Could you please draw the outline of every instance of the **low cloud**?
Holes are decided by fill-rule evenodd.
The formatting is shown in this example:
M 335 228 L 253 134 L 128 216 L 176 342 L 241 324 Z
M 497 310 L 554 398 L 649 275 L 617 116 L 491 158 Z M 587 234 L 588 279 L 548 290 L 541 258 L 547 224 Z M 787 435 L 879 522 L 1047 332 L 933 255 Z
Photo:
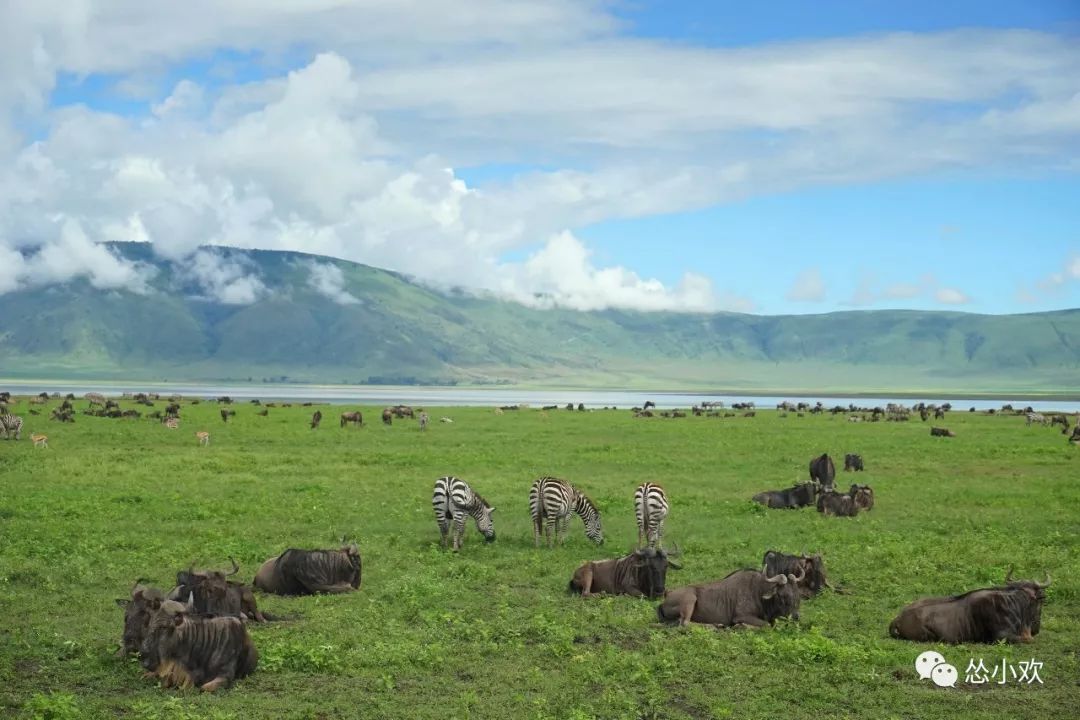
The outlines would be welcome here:
M 4 268 L 0 282 L 0 295 L 25 288 L 62 283 L 84 277 L 93 287 L 104 290 L 125 290 L 139 294 L 149 293 L 148 280 L 157 272 L 153 266 L 124 259 L 105 246 L 94 241 L 86 233 L 79 222 L 69 218 L 62 218 L 41 228 L 46 234 L 22 249 L 7 246 L 0 237 L 0 265 Z
M 589 250 L 570 232 L 562 232 L 549 239 L 545 246 L 522 263 L 502 264 L 498 270 L 502 278 L 495 291 L 524 304 L 536 307 L 558 307 L 586 311 L 619 308 L 647 311 L 670 311 L 707 312 L 719 310 L 750 312 L 755 307 L 749 299 L 728 293 L 718 296 L 709 278 L 693 273 L 686 273 L 674 287 L 667 287 L 658 279 L 644 278 L 621 266 L 598 268 L 591 263 Z
M 889 285 L 882 290 L 878 289 L 877 275 L 871 273 L 863 273 L 851 298 L 846 304 L 850 306 L 869 306 L 892 300 L 913 300 L 920 299 L 929 300 L 942 305 L 959 305 L 971 303 L 972 298 L 957 288 L 942 286 L 934 275 L 929 273 L 922 276 L 918 283 L 896 283 Z
M 344 276 L 342 270 L 334 264 L 311 262 L 307 266 L 309 271 L 308 286 L 334 302 L 341 305 L 359 304 L 360 300 L 344 289 Z
M 265 296 L 268 292 L 266 287 L 258 276 L 236 260 L 226 258 L 214 250 L 202 249 L 177 264 L 180 276 L 195 282 L 200 286 L 203 292 L 202 298 L 228 304 L 251 304 Z
M 826 288 L 820 270 L 816 268 L 810 268 L 801 272 L 796 278 L 787 295 L 787 300 L 798 302 L 822 302 L 826 295 Z
M 960 290 L 953 288 L 943 287 L 937 289 L 934 294 L 934 298 L 939 304 L 954 305 L 966 304 L 971 302 L 971 298 Z

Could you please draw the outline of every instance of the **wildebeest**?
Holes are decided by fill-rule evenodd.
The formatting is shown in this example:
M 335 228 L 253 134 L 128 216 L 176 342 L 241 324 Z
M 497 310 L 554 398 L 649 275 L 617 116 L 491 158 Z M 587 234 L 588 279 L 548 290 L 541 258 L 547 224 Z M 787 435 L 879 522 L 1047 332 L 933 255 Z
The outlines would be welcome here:
M 799 591 L 804 599 L 820 593 L 824 587 L 831 587 L 828 582 L 822 557 L 819 553 L 812 556 L 802 555 L 789 555 L 773 550 L 768 550 L 763 557 L 763 573 L 770 578 L 780 574 L 795 574 L 801 572 L 804 576 L 799 582 Z
M 849 495 L 858 509 L 868 511 L 874 508 L 874 496 L 873 489 L 868 485 L 852 484 L 849 490 Z
M 845 454 L 844 471 L 864 471 L 864 465 L 863 460 L 859 454 Z
M 278 556 L 263 563 L 254 578 L 254 586 L 262 591 L 282 595 L 303 595 L 319 593 L 342 593 L 360 589 L 362 565 L 357 544 L 345 544 L 338 550 L 312 550 L 288 549 Z
M 803 483 L 784 490 L 766 491 L 754 495 L 752 500 L 775 509 L 789 509 L 805 507 L 813 504 L 817 493 L 815 483 Z
M 1048 573 L 1044 584 L 1033 581 L 1013 581 L 1011 566 L 1004 586 L 979 589 L 955 596 L 923 598 L 907 605 L 889 625 L 889 635 L 895 638 L 924 642 L 969 643 L 975 642 L 992 643 L 1002 640 L 1010 643 L 1031 642 L 1040 629 L 1042 605 L 1045 599 L 1044 589 L 1052 582 Z
M 827 515 L 833 515 L 845 517 L 851 517 L 856 516 L 859 510 L 859 506 L 855 504 L 854 498 L 849 494 L 832 491 L 826 491 L 819 496 L 817 502 L 817 511 Z
M 395 417 L 401 419 L 406 417 L 410 418 L 414 418 L 414 410 L 410 406 L 398 405 L 390 408 Z
M 269 618 L 259 611 L 253 592 L 247 584 L 227 580 L 239 571 L 239 567 L 234 559 L 229 557 L 233 569 L 227 573 L 219 571 L 195 571 L 191 569 L 177 573 L 177 584 L 169 594 L 167 599 L 180 601 L 190 597 L 194 604 L 194 612 L 201 615 L 230 616 L 240 617 L 258 622 L 266 622 Z
M 663 602 L 656 608 L 660 622 L 678 622 L 681 626 L 693 622 L 713 624 L 722 627 L 743 625 L 760 627 L 773 624 L 778 617 L 791 616 L 796 622 L 799 618 L 800 596 L 799 585 L 805 574 L 778 574 L 771 577 L 756 570 L 744 569 L 735 571 L 719 581 L 689 586 L 667 592 Z
M 930 433 L 931 436 L 938 437 L 955 437 L 955 433 L 949 429 L 937 427 L 932 427 Z
M 233 417 L 237 414 L 235 410 L 227 409 L 222 408 L 220 411 L 221 418 L 223 422 L 227 422 L 229 417 Z
M 811 460 L 809 464 L 809 473 L 811 480 L 820 484 L 823 489 L 827 490 L 833 487 L 835 476 L 835 465 L 827 453 Z
M 385 408 L 382 412 L 382 422 L 386 425 L 392 425 L 392 422 L 394 414 L 393 410 L 389 408 Z
M 115 601 L 118 606 L 124 610 L 124 627 L 122 637 L 122 643 L 118 655 L 122 657 L 138 651 L 149 629 L 151 618 L 165 599 L 164 595 L 159 589 L 144 585 L 138 579 L 132 588 L 129 598 L 119 599 Z
M 667 567 L 679 569 L 679 565 L 672 561 L 664 550 L 650 547 L 638 550 L 621 558 L 586 562 L 576 570 L 568 584 L 568 591 L 587 597 L 597 593 L 630 595 L 636 597 L 659 598 L 664 597 Z
M 310 425 L 311 429 L 317 429 L 321 423 L 322 415 L 321 411 L 318 410 L 313 413 Z
M 350 422 L 355 426 L 362 426 L 363 422 L 362 413 L 359 411 L 353 411 L 349 412 L 342 412 L 340 418 L 340 427 L 346 427 Z M 313 416 L 312 426 L 313 428 L 319 426 Z M 321 420 L 321 413 L 315 413 L 319 416 L 319 420 Z
M 207 618 L 194 615 L 192 605 L 166 599 L 153 615 L 148 633 L 140 649 L 141 663 L 148 673 L 157 676 L 165 687 L 189 688 L 194 686 L 208 692 L 230 685 L 235 680 L 251 674 L 257 666 L 258 654 L 243 622 L 237 617 L 219 617 Z

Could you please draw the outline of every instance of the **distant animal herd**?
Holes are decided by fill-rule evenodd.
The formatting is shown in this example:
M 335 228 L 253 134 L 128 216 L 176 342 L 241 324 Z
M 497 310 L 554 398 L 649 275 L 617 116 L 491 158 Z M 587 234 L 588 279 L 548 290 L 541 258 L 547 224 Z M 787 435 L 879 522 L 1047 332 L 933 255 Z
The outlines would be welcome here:
M 197 687 L 210 692 L 251 674 L 258 664 L 258 653 L 245 624 L 280 620 L 259 610 L 253 590 L 282 595 L 353 593 L 361 588 L 362 563 L 358 545 L 343 537 L 340 549 L 289 549 L 263 562 L 250 585 L 230 579 L 240 571 L 234 560 L 230 571 L 181 570 L 168 594 L 136 580 L 127 598 L 116 601 L 125 611 L 119 655 L 138 654 L 146 676 L 157 678 L 163 687 Z M 831 587 L 821 555 L 791 555 L 767 549 L 760 569 L 738 569 L 719 580 L 667 590 L 667 569 L 680 569 L 678 547 L 666 551 L 662 541 L 669 508 L 668 496 L 661 485 L 645 481 L 634 490 L 633 501 L 638 534 L 637 549 L 622 557 L 585 562 L 572 573 L 567 591 L 582 595 L 619 594 L 661 601 L 655 610 L 660 623 L 706 623 L 720 628 L 773 625 L 778 618 L 799 619 L 800 603 Z M 921 642 L 1030 642 L 1040 631 L 1045 589 L 1052 581 L 1014 580 L 1011 566 L 1002 584 L 949 597 L 925 598 L 905 606 L 887 628 L 890 637 Z M 536 547 L 563 543 L 572 515 L 582 519 L 586 537 L 600 546 L 604 541 L 600 510 L 582 490 L 563 479 L 544 475 L 529 485 L 528 500 Z M 771 509 L 795 509 L 814 505 L 825 515 L 849 517 L 874 508 L 874 493 L 870 485 L 852 484 L 846 493 L 835 490 L 835 463 L 827 453 L 809 460 L 807 482 L 754 495 L 752 501 Z M 442 547 L 461 551 L 469 517 L 487 542 L 495 542 L 494 507 L 461 478 L 447 476 L 436 479 L 431 500 Z M 831 414 L 846 413 L 851 421 L 906 420 L 912 412 L 942 420 L 950 408 L 920 405 L 910 409 L 891 404 L 886 409 L 832 408 Z M 98 393 L 88 393 L 86 413 L 100 417 L 137 417 Z M 0 426 L 7 439 L 19 440 L 24 419 L 8 413 L 11 393 L 0 392 Z M 424 411 L 399 404 L 382 410 L 381 421 L 390 426 L 394 419 L 415 418 L 424 431 L 430 419 Z M 1064 416 L 1012 410 L 1008 405 L 1001 412 L 1024 415 L 1028 424 L 1070 426 Z M 168 427 L 178 427 L 181 399 L 174 395 L 155 417 Z M 827 412 L 821 405 L 779 403 L 780 414 Z M 73 396 L 68 396 L 49 419 L 74 423 Z M 633 410 L 635 417 L 686 417 L 677 411 L 654 413 L 652 402 Z M 363 415 L 357 410 L 340 414 L 340 428 L 363 426 Z M 723 402 L 692 407 L 692 415 L 723 416 Z M 862 456 L 850 453 L 844 457 L 844 471 L 866 471 Z M 129 399 L 152 407 L 159 395 L 139 393 Z M 220 410 L 223 423 L 235 417 L 235 410 L 226 407 Z M 209 431 L 197 431 L 198 444 L 210 445 Z M 319 429 L 323 415 L 315 410 L 309 429 Z M 47 437 L 34 433 L 34 445 L 47 448 Z M 954 437 L 949 430 L 933 427 L 930 435 Z M 1071 430 L 1070 441 L 1080 444 L 1079 424 Z M 752 402 L 735 408 L 753 418 Z M 497 407 L 498 415 L 526 406 Z M 265 416 L 274 403 L 268 403 L 255 414 Z M 233 399 L 221 396 L 219 404 L 230 406 Z M 44 392 L 30 402 L 43 405 Z

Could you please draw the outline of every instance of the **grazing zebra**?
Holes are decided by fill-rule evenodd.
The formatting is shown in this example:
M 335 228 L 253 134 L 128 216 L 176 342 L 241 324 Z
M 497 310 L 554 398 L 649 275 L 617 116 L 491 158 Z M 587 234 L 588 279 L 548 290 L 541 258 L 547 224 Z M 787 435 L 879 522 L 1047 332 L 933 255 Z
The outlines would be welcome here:
M 649 547 L 661 547 L 661 541 L 664 523 L 669 507 L 665 491 L 660 485 L 648 482 L 644 482 L 636 490 L 634 496 L 635 513 L 638 527 L 638 548 L 642 545 L 643 536 Z
M 603 540 L 600 513 L 590 499 L 566 481 L 551 477 L 540 477 L 532 484 L 529 496 L 530 512 L 533 520 L 535 545 L 539 547 L 542 528 L 545 532 L 549 547 L 553 545 L 552 531 L 554 530 L 554 543 L 560 543 L 564 540 L 571 514 L 576 513 L 581 517 L 585 527 L 586 536 L 598 544 L 602 544 Z
M 432 503 L 441 536 L 441 547 L 445 548 L 452 524 L 452 531 L 450 538 L 452 549 L 456 551 L 460 549 L 463 540 L 466 515 L 474 518 L 478 531 L 484 536 L 486 542 L 493 542 L 496 536 L 493 524 L 492 514 L 495 509 L 481 496 L 473 491 L 465 481 L 453 476 L 445 476 L 436 480 L 433 492 Z
M 85 394 L 84 398 L 89 401 L 88 409 L 93 408 L 94 405 L 101 405 L 103 408 L 107 402 L 105 396 L 99 393 L 94 393 L 93 392 Z
M 31 435 L 31 439 L 33 442 L 35 447 L 48 448 L 47 440 L 47 436 L 43 434 L 35 434 L 37 433 Z
M 169 429 L 177 429 L 179 424 L 178 418 L 174 417 L 169 417 L 164 420 L 164 425 Z
M 0 415 L 0 429 L 4 429 L 5 439 L 10 439 L 13 432 L 16 440 L 21 439 L 21 431 L 23 424 L 23 419 L 19 416 L 10 414 Z
M 1026 424 L 1030 426 L 1031 424 L 1036 422 L 1044 425 L 1047 424 L 1046 417 L 1041 414 L 1032 412 L 1026 414 Z
M 195 434 L 201 446 L 209 445 L 210 441 L 210 433 L 206 431 L 199 431 L 195 433 Z

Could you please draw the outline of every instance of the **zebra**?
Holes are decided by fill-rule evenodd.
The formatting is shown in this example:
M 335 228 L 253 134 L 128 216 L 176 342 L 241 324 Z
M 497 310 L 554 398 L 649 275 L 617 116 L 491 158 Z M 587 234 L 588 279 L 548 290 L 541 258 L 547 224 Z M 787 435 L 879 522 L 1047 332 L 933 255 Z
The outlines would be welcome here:
M 4 430 L 5 439 L 10 439 L 13 432 L 16 440 L 21 439 L 21 431 L 23 424 L 23 419 L 19 416 L 10 414 L 0 415 L 0 429 Z
M 1030 426 L 1032 423 L 1036 422 L 1045 425 L 1047 421 L 1044 415 L 1035 412 L 1031 412 L 1026 414 L 1026 424 Z
M 421 412 L 419 416 L 419 427 L 421 431 L 425 431 L 429 421 L 429 415 L 425 412 Z
M 638 548 L 642 545 L 643 536 L 649 547 L 661 547 L 661 541 L 664 523 L 669 507 L 664 489 L 659 484 L 644 482 L 636 490 L 634 496 L 635 514 L 638 527 Z
M 100 405 L 105 408 L 106 400 L 105 396 L 99 393 L 92 392 L 84 394 L 84 397 L 89 403 L 88 409 L 92 409 L 96 405 Z
M 603 536 L 599 511 L 589 498 L 568 482 L 557 478 L 545 476 L 537 479 L 531 486 L 529 497 L 530 511 L 534 527 L 534 543 L 539 548 L 542 528 L 545 532 L 549 547 L 553 545 L 552 533 L 554 529 L 554 543 L 560 543 L 564 540 L 571 513 L 575 513 L 581 517 L 585 527 L 586 536 L 598 545 L 603 544 Z
M 485 542 L 493 542 L 496 537 L 492 516 L 495 509 L 481 496 L 473 491 L 466 482 L 454 476 L 444 476 L 436 480 L 433 493 L 432 504 L 441 537 L 441 547 L 446 548 L 448 535 L 453 522 L 453 532 L 450 537 L 453 550 L 458 551 L 461 547 L 464 533 L 465 519 L 467 515 L 474 518 L 477 528 L 485 538 Z

